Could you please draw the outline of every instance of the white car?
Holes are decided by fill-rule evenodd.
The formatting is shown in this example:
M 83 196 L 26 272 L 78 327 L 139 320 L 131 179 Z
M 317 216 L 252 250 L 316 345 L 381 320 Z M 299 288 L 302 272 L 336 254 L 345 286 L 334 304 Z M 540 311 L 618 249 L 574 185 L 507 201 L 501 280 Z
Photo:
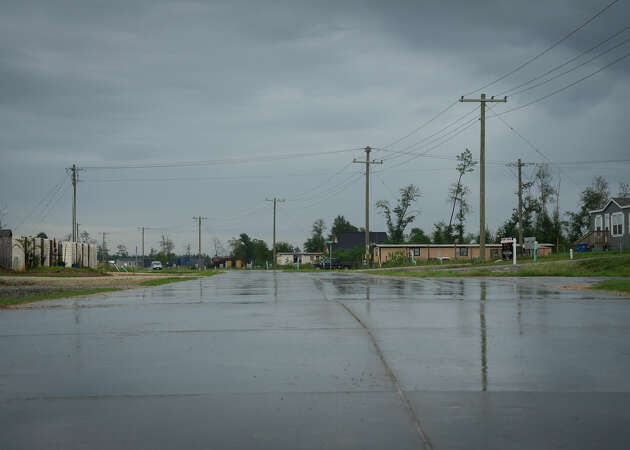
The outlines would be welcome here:
M 160 261 L 152 261 L 152 270 L 161 270 L 163 269 L 162 265 Z

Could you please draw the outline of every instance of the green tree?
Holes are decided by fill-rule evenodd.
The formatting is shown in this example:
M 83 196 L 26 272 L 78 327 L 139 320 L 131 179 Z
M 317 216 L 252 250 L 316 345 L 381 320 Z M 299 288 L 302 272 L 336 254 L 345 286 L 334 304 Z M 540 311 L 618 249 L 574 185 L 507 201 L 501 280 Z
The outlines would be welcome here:
M 570 242 L 575 242 L 588 231 L 590 222 L 590 211 L 596 209 L 603 207 L 610 197 L 608 189 L 608 184 L 602 176 L 596 176 L 591 185 L 584 189 L 581 194 L 577 212 L 568 212 L 568 238 Z
M 343 215 L 339 215 L 333 220 L 333 224 L 330 231 L 329 239 L 332 240 L 338 233 L 347 232 L 359 232 L 358 228 L 350 223 Z
M 116 255 L 120 257 L 126 257 L 128 256 L 128 252 L 125 245 L 123 244 L 119 244 L 117 247 L 117 251 Z
M 417 244 L 427 244 L 431 243 L 430 237 L 426 235 L 424 231 L 420 228 L 415 227 L 411 229 L 409 236 L 408 243 Z
M 377 208 L 381 209 L 385 217 L 389 236 L 390 243 L 404 243 L 404 233 L 407 226 L 415 220 L 416 216 L 410 212 L 410 208 L 421 195 L 420 188 L 412 184 L 409 185 L 400 189 L 401 196 L 396 206 L 392 208 L 387 200 L 380 200 L 376 202 Z
M 451 228 L 443 221 L 438 222 L 433 225 L 432 239 L 432 243 L 437 244 L 449 244 L 453 243 L 454 239 Z
M 462 185 L 462 178 L 464 174 L 472 172 L 477 162 L 473 160 L 472 153 L 467 149 L 457 156 L 458 163 L 456 167 L 458 174 L 458 181 L 452 184 L 449 190 L 448 199 L 449 203 L 452 202 L 452 208 L 448 226 L 449 234 L 453 233 L 452 223 L 457 204 L 459 204 L 456 217 L 458 222 L 456 229 L 459 242 L 463 242 L 464 238 L 465 219 L 471 210 L 469 202 L 466 200 L 466 196 L 469 192 L 469 187 Z
M 272 262 L 272 253 L 268 247 L 265 241 L 258 239 L 253 239 L 251 243 L 252 247 L 252 261 L 254 265 L 259 266 L 263 266 L 268 262 Z
M 276 251 L 279 252 L 288 253 L 292 253 L 296 251 L 294 247 L 290 243 L 281 241 L 280 242 L 276 242 Z
M 326 243 L 324 235 L 326 228 L 325 223 L 322 219 L 317 219 L 314 223 L 312 229 L 312 234 L 310 238 L 304 243 L 304 250 L 307 252 L 323 252 L 326 248 Z
M 252 262 L 253 254 L 253 244 L 251 238 L 245 233 L 241 233 L 238 238 L 234 238 L 228 242 L 231 248 L 231 257 L 234 259 L 239 259 L 245 263 L 249 263 Z

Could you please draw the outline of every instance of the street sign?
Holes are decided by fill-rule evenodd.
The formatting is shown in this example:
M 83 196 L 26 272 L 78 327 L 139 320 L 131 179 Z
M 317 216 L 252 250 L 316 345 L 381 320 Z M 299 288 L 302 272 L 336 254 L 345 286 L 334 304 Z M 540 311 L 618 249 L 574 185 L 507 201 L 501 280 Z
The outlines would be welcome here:
M 525 237 L 524 240 L 523 244 L 523 248 L 527 250 L 533 250 L 536 239 L 535 237 Z
M 514 264 L 516 264 L 516 238 L 501 238 L 502 252 L 502 259 L 507 260 L 512 259 Z

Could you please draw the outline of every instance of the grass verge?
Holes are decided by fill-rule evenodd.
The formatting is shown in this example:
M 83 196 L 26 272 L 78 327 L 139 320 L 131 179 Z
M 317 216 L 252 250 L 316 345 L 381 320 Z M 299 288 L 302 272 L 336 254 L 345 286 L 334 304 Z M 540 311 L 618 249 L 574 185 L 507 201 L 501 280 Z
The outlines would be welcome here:
M 109 274 L 101 270 L 88 268 L 69 268 L 58 266 L 51 267 L 39 267 L 17 272 L 12 270 L 0 269 L 0 276 L 14 276 L 18 277 L 23 276 L 50 277 L 96 277 L 109 276 Z
M 613 279 L 600 282 L 590 287 L 590 289 L 603 290 L 619 292 L 630 294 L 630 280 L 626 279 Z
M 107 292 L 118 291 L 123 290 L 120 288 L 93 288 L 95 289 L 75 290 L 67 290 L 58 292 L 14 298 L 0 298 L 0 307 L 5 307 L 19 304 L 35 302 L 45 300 L 81 296 Z
M 198 277 L 167 277 L 161 278 L 141 282 L 139 286 L 147 286 L 149 287 L 154 286 L 158 286 L 176 282 L 188 281 L 200 278 Z
M 515 270 L 496 271 L 489 268 L 484 268 L 461 271 L 435 270 L 412 270 L 368 271 L 366 273 L 388 276 L 428 277 L 533 277 L 537 276 L 546 277 L 580 277 L 597 276 L 630 277 L 630 255 L 610 256 L 596 259 L 572 262 L 562 261 L 523 267 L 519 267 Z

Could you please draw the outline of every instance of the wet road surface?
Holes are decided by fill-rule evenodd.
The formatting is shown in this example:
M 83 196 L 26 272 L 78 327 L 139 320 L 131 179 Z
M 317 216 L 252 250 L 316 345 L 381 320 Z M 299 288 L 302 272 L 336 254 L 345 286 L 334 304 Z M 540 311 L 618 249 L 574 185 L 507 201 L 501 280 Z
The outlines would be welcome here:
M 630 415 L 630 300 L 607 293 L 550 289 L 549 284 L 578 284 L 581 280 L 445 279 L 399 279 L 351 274 L 284 273 L 235 271 L 218 276 L 158 287 L 82 298 L 41 302 L 22 309 L 0 311 L 0 449 L 108 449 L 115 448 L 242 449 L 460 449 L 628 448 Z

